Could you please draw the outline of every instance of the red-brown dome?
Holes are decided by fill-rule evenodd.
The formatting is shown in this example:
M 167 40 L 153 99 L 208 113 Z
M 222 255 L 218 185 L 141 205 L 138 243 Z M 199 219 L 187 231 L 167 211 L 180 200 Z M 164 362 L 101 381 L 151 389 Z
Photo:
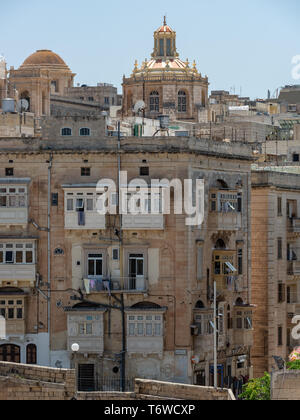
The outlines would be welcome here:
M 27 58 L 24 62 L 21 67 L 30 66 L 55 66 L 63 67 L 68 69 L 68 67 L 61 57 L 53 52 L 49 50 L 38 50 Z

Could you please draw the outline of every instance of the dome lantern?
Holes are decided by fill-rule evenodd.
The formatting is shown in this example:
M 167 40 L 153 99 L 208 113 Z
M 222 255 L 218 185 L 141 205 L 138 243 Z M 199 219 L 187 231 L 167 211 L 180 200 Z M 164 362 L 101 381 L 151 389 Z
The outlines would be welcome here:
M 156 59 L 163 59 L 165 60 L 169 58 L 175 58 L 179 56 L 176 50 L 176 32 L 174 31 L 167 25 L 166 16 L 164 16 L 163 26 L 159 27 L 154 33 L 154 49 L 152 57 Z

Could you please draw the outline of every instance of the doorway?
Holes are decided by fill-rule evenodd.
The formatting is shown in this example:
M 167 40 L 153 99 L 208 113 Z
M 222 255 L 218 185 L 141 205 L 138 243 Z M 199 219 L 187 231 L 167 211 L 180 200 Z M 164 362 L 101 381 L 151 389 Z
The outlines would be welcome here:
M 96 390 L 95 381 L 95 365 L 93 364 L 79 364 L 78 367 L 78 391 L 83 392 L 93 392 Z

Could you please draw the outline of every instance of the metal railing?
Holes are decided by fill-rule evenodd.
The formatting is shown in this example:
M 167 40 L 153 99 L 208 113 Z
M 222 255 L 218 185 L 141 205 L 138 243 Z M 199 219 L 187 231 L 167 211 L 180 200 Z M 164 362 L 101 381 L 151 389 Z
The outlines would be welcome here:
M 98 377 L 94 378 L 90 376 L 88 377 L 83 376 L 79 376 L 77 380 L 77 386 L 79 392 L 122 392 L 122 382 L 120 376 L 112 377 L 106 377 L 100 378 Z M 135 384 L 135 378 L 125 378 L 125 392 L 133 392 Z
M 148 278 L 142 276 L 118 277 L 114 277 L 109 278 L 89 279 L 83 279 L 83 291 L 88 294 L 95 293 L 108 293 L 116 291 L 131 292 L 146 292 L 148 289 Z

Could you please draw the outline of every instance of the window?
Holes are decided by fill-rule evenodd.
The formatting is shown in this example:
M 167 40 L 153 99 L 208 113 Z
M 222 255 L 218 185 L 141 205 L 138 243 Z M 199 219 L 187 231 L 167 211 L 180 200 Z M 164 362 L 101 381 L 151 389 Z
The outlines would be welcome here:
M 238 274 L 241 275 L 243 274 L 243 251 L 244 250 L 240 249 L 238 251 Z
M 285 285 L 281 283 L 279 284 L 278 285 L 278 303 L 282 303 L 285 302 Z
M 278 346 L 282 346 L 283 344 L 283 330 L 282 326 L 278 326 Z
M 94 279 L 101 278 L 103 275 L 103 254 L 94 254 L 90 253 L 92 254 L 88 254 L 88 278 Z
M 79 335 L 92 335 L 93 333 L 93 324 L 91 323 L 82 323 L 80 324 L 79 325 Z
M 97 195 L 94 193 L 67 193 L 65 197 L 65 204 L 67 212 L 74 212 L 72 211 L 81 212 L 85 212 L 83 211 L 91 212 L 96 210 L 97 200 Z
M 218 212 L 226 213 L 235 212 L 239 213 L 242 212 L 242 194 L 233 192 L 232 193 L 214 192 L 210 194 L 210 211 L 213 212 L 217 211 Z
M 160 105 L 160 101 L 159 94 L 157 91 L 152 91 L 150 95 L 150 112 L 159 112 Z
M 88 128 L 81 128 L 79 134 L 81 136 L 90 136 L 90 129 Z
M 26 363 L 32 365 L 38 364 L 37 363 L 37 348 L 35 344 L 28 344 L 26 350 Z
M 27 203 L 26 204 L 27 198 L 27 191 L 26 187 L 8 187 L 0 186 L 0 208 L 25 208 Z
M 104 103 L 107 105 L 111 104 L 110 103 L 110 98 L 109 97 L 105 97 L 104 99 Z
M 277 214 L 278 216 L 282 216 L 282 199 L 283 198 L 279 197 L 277 199 Z
M 34 264 L 34 245 L 29 243 L 13 244 L 5 244 L 1 243 L 0 246 L 0 264 Z
M 178 96 L 178 112 L 187 112 L 187 96 L 185 92 L 183 91 L 179 91 Z
M 160 39 L 159 42 L 159 54 L 160 56 L 164 56 L 164 39 Z
M 128 315 L 128 335 L 132 337 L 161 337 L 163 334 L 163 316 L 159 314 L 141 314 L 137 315 Z
M 113 261 L 119 261 L 119 248 L 114 248 L 112 252 L 112 257 Z
M 300 155 L 295 153 L 293 155 L 293 162 L 299 162 L 300 160 Z
M 167 50 L 166 55 L 170 57 L 172 55 L 171 48 L 171 39 L 167 39 L 166 42 Z
M 239 311 L 238 313 L 237 311 L 236 322 L 236 329 L 243 329 L 243 312 Z
M 15 363 L 20 363 L 20 347 L 15 345 L 7 344 L 0 346 L 0 361 L 3 361 Z
M 91 168 L 86 167 L 82 167 L 84 168 L 81 168 L 81 176 L 91 176 Z
M 90 96 L 89 98 L 88 96 L 88 101 L 93 102 L 94 101 L 94 97 Z
M 149 167 L 141 167 L 140 170 L 140 176 L 149 176 Z
M 61 133 L 62 136 L 72 136 L 72 129 L 70 128 L 62 128 Z
M 10 176 L 14 176 L 14 168 L 6 168 L 5 171 L 5 175 L 9 177 Z
M 52 193 L 51 198 L 51 202 L 52 206 L 58 206 L 58 193 Z
M 21 299 L 15 299 L 11 300 L 5 299 L 7 300 L 1 300 L 0 303 L 0 315 L 1 315 L 7 320 L 23 320 L 24 318 L 24 301 Z
M 277 254 L 278 260 L 281 260 L 283 255 L 282 252 L 282 238 L 278 238 L 277 242 L 277 246 L 278 256 Z

